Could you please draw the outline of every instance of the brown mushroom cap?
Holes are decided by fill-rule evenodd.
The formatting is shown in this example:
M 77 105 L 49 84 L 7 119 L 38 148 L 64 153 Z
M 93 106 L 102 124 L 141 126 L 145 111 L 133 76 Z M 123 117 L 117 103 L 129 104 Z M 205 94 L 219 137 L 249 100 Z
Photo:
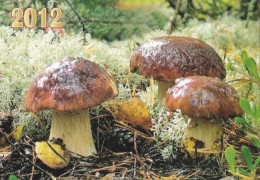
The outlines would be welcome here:
M 88 108 L 95 106 L 117 95 L 118 93 L 117 89 L 116 84 L 105 70 L 96 64 L 90 61 L 80 58 L 73 58 L 69 57 L 59 61 L 55 62 L 47 67 L 36 79 L 31 86 L 28 91 L 26 97 L 26 109 L 30 111 L 34 112 L 38 111 L 42 109 L 54 109 L 60 111 L 70 111 Z
M 201 75 L 213 77 L 217 77 L 220 79 L 225 79 L 226 72 L 220 57 L 213 48 L 204 42 L 194 38 L 186 37 L 178 37 L 166 36 L 153 39 L 145 43 L 138 48 L 131 58 L 130 67 L 132 72 L 136 72 L 146 77 L 152 77 L 157 80 L 168 82 L 174 82 L 177 78 L 197 75 Z
M 242 110 L 239 104 L 239 98 L 236 92 L 233 87 L 228 84 L 223 82 L 216 78 L 209 77 L 203 76 L 191 76 L 181 80 L 170 89 L 167 94 L 165 102 L 165 108 L 171 111 L 175 111 L 178 109 L 180 109 L 182 113 L 191 117 L 197 118 L 210 119 L 226 119 L 242 115 Z

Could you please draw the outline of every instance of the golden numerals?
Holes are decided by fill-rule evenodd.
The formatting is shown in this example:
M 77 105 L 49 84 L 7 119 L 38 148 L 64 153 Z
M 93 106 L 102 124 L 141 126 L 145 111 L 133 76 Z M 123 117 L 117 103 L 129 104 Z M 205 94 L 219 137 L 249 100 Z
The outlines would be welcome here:
M 21 8 L 14 8 L 11 13 L 11 15 L 14 19 L 14 20 L 11 25 L 12 28 L 16 28 L 20 29 L 25 27 L 24 26 L 30 29 L 35 27 L 37 23 L 37 17 L 40 16 L 40 27 L 43 28 L 47 28 L 47 10 L 48 9 L 44 8 L 37 13 L 35 9 L 31 8 L 27 8 L 24 12 Z M 59 27 L 62 28 L 62 22 L 58 21 L 61 19 L 62 15 L 62 10 L 58 8 L 53 8 L 50 13 L 50 17 L 54 19 L 52 21 L 50 24 L 50 28 L 55 28 Z
M 14 8 L 11 13 L 11 16 L 15 18 L 15 19 L 11 26 L 13 28 L 23 28 L 24 26 L 23 22 L 20 22 L 20 21 L 23 17 L 23 10 L 20 8 Z
M 62 16 L 62 12 L 61 9 L 57 8 L 53 8 L 51 11 L 50 16 L 55 19 L 50 23 L 50 27 L 53 28 L 62 27 L 62 23 L 60 22 L 59 21 Z M 55 13 L 56 11 L 56 15 L 55 17 Z
M 38 14 L 41 18 L 41 20 L 40 23 L 41 21 L 41 26 L 39 27 L 43 28 L 47 28 L 47 10 L 48 9 L 44 8 L 42 10 L 38 12 Z

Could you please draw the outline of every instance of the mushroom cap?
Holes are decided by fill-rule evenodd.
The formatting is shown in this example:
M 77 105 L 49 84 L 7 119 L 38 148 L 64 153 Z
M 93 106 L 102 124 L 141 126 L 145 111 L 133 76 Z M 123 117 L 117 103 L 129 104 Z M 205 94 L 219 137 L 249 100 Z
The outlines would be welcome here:
M 174 82 L 177 78 L 198 75 L 208 76 L 213 77 L 217 77 L 220 79 L 225 79 L 226 72 L 220 57 L 213 48 L 204 42 L 194 38 L 188 37 L 182 37 L 166 36 L 153 39 L 141 45 L 131 57 L 130 66 L 131 71 L 141 74 L 145 77 L 151 77 L 157 80 L 168 82 Z
M 36 79 L 32 84 L 28 91 L 26 95 L 26 110 L 34 112 L 44 109 L 53 109 L 59 111 L 70 111 L 84 109 L 93 107 L 117 95 L 118 93 L 115 81 L 111 77 L 105 70 L 93 62 L 80 58 L 75 58 L 67 57 L 60 61 L 55 62 L 45 68 L 45 69 Z
M 191 76 L 181 80 L 172 87 L 168 91 L 165 102 L 165 107 L 167 110 L 174 111 L 180 109 L 182 113 L 189 116 L 194 118 L 211 119 L 223 119 L 225 120 L 232 117 L 241 116 L 243 112 L 239 104 L 239 98 L 236 92 L 233 87 L 226 83 L 219 80 L 220 79 L 210 77 L 202 76 Z

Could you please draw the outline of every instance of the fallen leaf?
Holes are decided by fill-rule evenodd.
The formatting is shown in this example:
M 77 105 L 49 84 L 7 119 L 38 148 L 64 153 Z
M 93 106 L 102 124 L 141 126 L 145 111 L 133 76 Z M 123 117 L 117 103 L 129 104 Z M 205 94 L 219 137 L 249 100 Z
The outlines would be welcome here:
M 62 149 L 62 147 L 60 145 L 49 142 L 44 141 L 42 142 L 36 142 L 36 148 L 35 146 L 37 158 L 41 160 L 44 164 L 51 168 L 56 169 L 61 169 L 65 167 L 69 164 L 69 155 L 67 152 L 67 150 Z
M 120 107 L 116 116 L 117 119 L 122 121 L 130 123 L 149 130 L 152 126 L 151 118 L 152 120 L 152 118 L 146 106 L 140 99 L 134 98 L 127 102 L 124 102 L 122 106 Z

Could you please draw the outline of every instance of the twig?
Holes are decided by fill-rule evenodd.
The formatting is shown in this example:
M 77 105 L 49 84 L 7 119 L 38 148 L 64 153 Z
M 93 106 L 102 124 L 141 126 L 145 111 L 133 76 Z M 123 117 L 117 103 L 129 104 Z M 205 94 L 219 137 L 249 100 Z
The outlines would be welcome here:
M 171 25 L 169 29 L 168 34 L 171 34 L 173 31 L 175 27 L 175 24 L 177 17 L 181 4 L 181 0 L 178 0 L 177 3 L 174 13 L 173 18 L 171 22 Z
M 93 23 L 97 23 L 112 24 L 134 24 L 132 23 L 139 24 L 144 24 L 147 22 L 143 21 L 130 21 L 114 20 L 107 20 L 101 19 L 103 20 L 99 19 L 95 19 L 86 18 L 85 17 L 83 21 Z
M 245 73 L 241 71 L 235 67 L 232 67 L 232 69 L 241 74 L 247 77 L 254 82 L 260 86 L 260 81 L 259 81 L 256 79 Z
M 245 98 L 248 99 L 250 92 L 252 89 L 252 87 L 253 83 L 250 83 L 248 89 L 246 93 Z
M 84 22 L 78 13 L 73 7 L 71 3 L 70 4 L 69 0 L 65 0 L 66 3 L 67 1 L 67 3 L 72 10 L 76 15 L 79 20 L 79 21 L 81 24 L 83 33 L 84 33 L 85 36 L 88 32 L 84 24 Z
M 46 128 L 39 117 L 34 113 L 32 111 L 31 115 L 37 120 L 44 130 L 46 129 Z
M 187 176 L 185 179 L 188 179 L 193 176 L 200 172 L 200 170 L 197 171 Z
M 120 168 L 124 168 L 125 167 L 120 167 L 120 166 L 128 164 L 126 163 L 121 163 L 119 164 L 106 167 L 93 170 L 88 173 L 92 173 L 95 172 L 104 171 L 110 169 Z
M 128 126 L 123 122 L 115 120 L 115 122 L 119 123 L 114 125 L 116 126 L 127 130 L 128 130 L 134 133 L 135 132 L 137 132 L 137 135 L 143 138 L 148 140 L 153 141 L 153 138 L 149 137 L 149 136 L 142 132 L 138 131 L 135 129 L 129 126 Z
M 228 81 L 227 83 L 231 83 L 239 81 L 247 81 L 247 79 L 239 78 L 241 79 L 236 79 Z
M 35 170 L 35 166 L 33 164 L 32 168 L 32 172 L 30 178 L 30 180 L 33 180 L 34 170 Z M 33 153 L 33 162 L 35 165 L 36 160 L 35 153 Z
M 41 171 L 47 175 L 53 180 L 56 180 L 56 178 L 51 174 L 46 171 L 36 164 L 34 163 L 25 155 L 18 149 L 17 149 L 13 143 L 8 139 L 4 133 L 3 134 L 3 135 L 8 142 L 14 149 L 14 151 L 16 151 L 24 158 L 32 165 L 34 166 Z
M 51 150 L 60 158 L 65 162 L 67 161 L 61 156 L 63 155 L 61 155 L 50 145 L 48 141 L 45 141 Z M 65 149 L 64 151 L 66 151 Z
M 146 169 L 143 162 L 140 157 L 138 153 L 136 139 L 137 135 L 137 131 L 135 131 L 134 136 L 134 147 L 136 154 L 136 158 L 139 163 L 141 166 L 146 177 L 146 178 L 151 179 L 149 175 L 146 173 Z

